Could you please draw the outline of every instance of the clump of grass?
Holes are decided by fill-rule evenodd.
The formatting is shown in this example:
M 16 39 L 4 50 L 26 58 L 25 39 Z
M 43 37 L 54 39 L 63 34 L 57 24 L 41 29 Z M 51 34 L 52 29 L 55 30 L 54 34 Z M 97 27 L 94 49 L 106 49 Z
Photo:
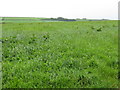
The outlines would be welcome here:
M 100 27 L 98 28 L 97 29 L 98 32 L 102 31 L 102 27 Z
M 95 27 L 93 26 L 91 26 L 91 29 L 95 29 Z
M 49 39 L 50 36 L 49 33 L 45 33 L 43 36 L 44 41 L 47 41 L 45 40 Z

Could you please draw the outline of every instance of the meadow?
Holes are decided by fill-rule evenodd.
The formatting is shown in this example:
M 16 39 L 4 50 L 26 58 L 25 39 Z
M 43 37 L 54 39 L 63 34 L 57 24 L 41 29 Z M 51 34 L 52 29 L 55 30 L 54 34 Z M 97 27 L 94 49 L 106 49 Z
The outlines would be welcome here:
M 117 88 L 118 86 L 118 25 L 118 21 L 114 21 L 86 21 L 64 22 L 39 22 L 21 23 L 17 23 L 7 22 L 2 24 L 2 38 L 0 42 L 2 42 L 2 87 L 5 88 Z

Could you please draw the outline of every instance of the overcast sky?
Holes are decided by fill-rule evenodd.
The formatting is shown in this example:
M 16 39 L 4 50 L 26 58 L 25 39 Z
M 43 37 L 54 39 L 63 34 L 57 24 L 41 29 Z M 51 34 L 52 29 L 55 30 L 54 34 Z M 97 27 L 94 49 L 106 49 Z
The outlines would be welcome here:
M 13 16 L 20 17 L 56 17 L 73 18 L 86 18 L 103 19 L 118 19 L 118 1 L 120 0 L 1 0 L 0 3 L 0 16 L 10 16 L 15 17 Z

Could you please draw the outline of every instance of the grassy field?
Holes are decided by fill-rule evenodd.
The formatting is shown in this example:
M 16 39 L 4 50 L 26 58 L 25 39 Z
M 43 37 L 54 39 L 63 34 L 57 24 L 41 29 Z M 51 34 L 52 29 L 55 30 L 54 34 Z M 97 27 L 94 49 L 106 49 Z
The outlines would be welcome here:
M 117 88 L 118 86 L 118 28 L 117 21 L 77 21 L 75 22 L 56 22 L 22 23 L 4 23 L 2 26 L 2 40 L 1 38 L 3 55 L 2 58 L 2 71 L 3 75 L 2 86 L 4 88 Z
M 5 17 L 1 18 L 4 20 L 2 22 L 12 23 L 10 22 L 15 23 L 26 23 L 39 22 L 46 22 L 42 20 L 44 19 L 48 19 L 46 18 L 42 18 L 28 17 Z

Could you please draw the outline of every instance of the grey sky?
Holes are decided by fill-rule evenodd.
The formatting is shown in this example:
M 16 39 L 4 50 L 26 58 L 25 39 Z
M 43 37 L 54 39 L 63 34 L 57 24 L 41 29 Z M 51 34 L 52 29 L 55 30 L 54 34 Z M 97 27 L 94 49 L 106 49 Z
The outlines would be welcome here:
M 9 16 L 26 17 L 56 17 L 73 18 L 86 18 L 105 19 L 118 19 L 118 1 L 120 0 L 18 0 L 4 0 L 0 1 L 2 2 L 0 6 L 0 16 Z

